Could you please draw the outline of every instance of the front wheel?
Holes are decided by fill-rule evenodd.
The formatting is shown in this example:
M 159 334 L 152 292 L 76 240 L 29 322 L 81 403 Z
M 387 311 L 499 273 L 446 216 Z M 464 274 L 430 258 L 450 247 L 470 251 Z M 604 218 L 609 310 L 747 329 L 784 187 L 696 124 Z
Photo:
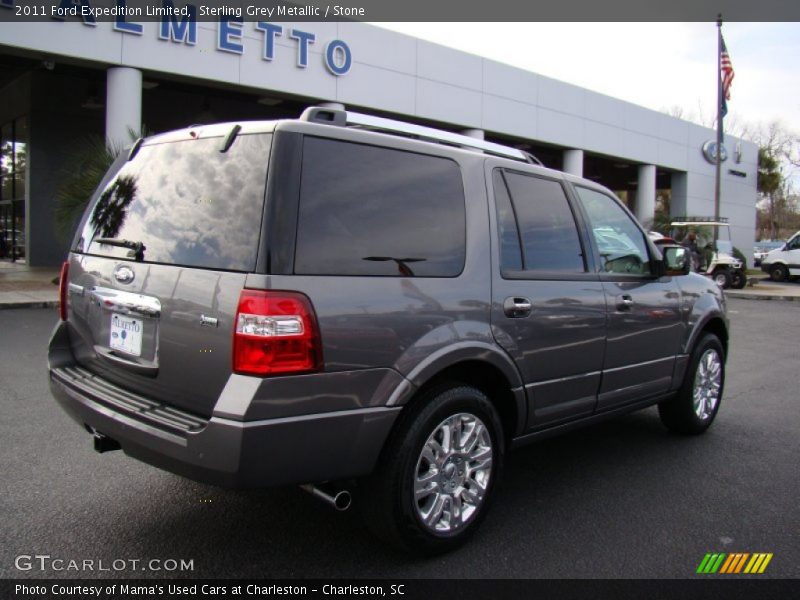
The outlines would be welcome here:
M 449 551 L 465 542 L 473 533 L 487 512 L 502 465 L 504 452 L 502 426 L 495 408 L 481 391 L 469 386 L 453 385 L 432 391 L 417 399 L 404 415 L 391 436 L 374 472 L 363 484 L 363 493 L 360 503 L 367 525 L 378 535 L 402 549 L 431 555 Z
M 714 334 L 705 334 L 697 343 L 691 355 L 682 386 L 675 397 L 658 405 L 659 415 L 664 425 L 672 431 L 685 434 L 699 434 L 705 432 L 714 420 L 718 411 L 724 387 L 725 369 L 725 360 L 724 349 L 719 339 Z
M 746 273 L 742 270 L 736 270 L 732 272 L 731 283 L 731 287 L 734 289 L 742 289 L 746 286 L 747 280 Z
M 775 264 L 770 268 L 769 273 L 771 279 L 776 282 L 782 282 L 787 279 L 789 274 L 788 269 L 785 265 L 781 264 Z
M 727 289 L 731 286 L 732 278 L 730 271 L 726 268 L 721 268 L 714 271 L 712 277 L 714 281 L 719 287 L 723 289 Z

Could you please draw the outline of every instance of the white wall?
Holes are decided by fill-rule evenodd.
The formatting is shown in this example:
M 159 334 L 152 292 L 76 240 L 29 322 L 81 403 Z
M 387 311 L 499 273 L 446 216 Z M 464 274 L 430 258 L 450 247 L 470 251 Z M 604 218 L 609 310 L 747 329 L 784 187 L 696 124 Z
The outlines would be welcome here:
M 68 56 L 104 66 L 120 65 L 267 91 L 275 91 L 449 123 L 458 128 L 474 128 L 592 152 L 687 173 L 687 182 L 672 193 L 685 188 L 687 196 L 676 201 L 692 214 L 713 215 L 713 166 L 704 160 L 700 148 L 705 141 L 714 138 L 714 131 L 608 96 L 462 52 L 361 23 L 306 23 L 284 24 L 284 34 L 276 39 L 275 60 L 262 60 L 263 33 L 255 29 L 253 23 L 244 23 L 241 55 L 217 50 L 217 23 L 198 23 L 197 44 L 193 46 L 158 39 L 158 23 L 145 23 L 142 36 L 117 33 L 108 22 L 89 27 L 73 20 L 68 22 L 26 23 L 0 23 L 0 52 L 4 45 L 41 52 L 43 56 Z M 757 147 L 744 141 L 742 164 L 734 164 L 732 157 L 723 165 L 722 214 L 732 219 L 736 245 L 751 255 L 754 237 Z M 337 38 L 348 43 L 354 62 L 348 75 L 336 77 L 324 67 L 323 53 L 326 42 Z M 318 39 L 310 48 L 309 65 L 303 69 L 296 65 L 296 42 L 287 36 L 291 27 L 315 33 Z M 729 167 L 746 172 L 745 179 L 728 174 Z M 735 140 L 729 139 L 727 145 L 732 156 Z

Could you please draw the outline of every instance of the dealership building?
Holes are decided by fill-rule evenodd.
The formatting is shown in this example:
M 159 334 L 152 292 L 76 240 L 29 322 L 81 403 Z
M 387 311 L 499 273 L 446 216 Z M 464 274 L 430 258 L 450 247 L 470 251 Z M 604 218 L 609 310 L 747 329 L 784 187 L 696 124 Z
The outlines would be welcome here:
M 120 19 L 109 22 L 76 17 L 38 22 L 0 22 L 0 127 L 2 154 L 0 197 L 0 227 L 18 242 L 14 252 L 33 266 L 55 266 L 63 260 L 69 242 L 57 233 L 54 218 L 55 195 L 71 159 L 89 134 L 103 135 L 119 147 L 130 143 L 129 130 L 157 132 L 210 122 L 297 117 L 309 104 L 336 103 L 350 109 L 446 129 L 517 147 L 532 153 L 547 166 L 587 177 L 614 190 L 648 228 L 657 214 L 713 216 L 715 178 L 713 130 L 554 79 L 356 21 L 279 23 L 222 19 L 211 21 L 174 16 L 148 22 Z M 729 218 L 734 244 L 752 260 L 756 201 L 757 145 L 727 136 L 722 167 L 721 216 Z M 1 0 L 0 11 L 8 10 L 14 0 Z

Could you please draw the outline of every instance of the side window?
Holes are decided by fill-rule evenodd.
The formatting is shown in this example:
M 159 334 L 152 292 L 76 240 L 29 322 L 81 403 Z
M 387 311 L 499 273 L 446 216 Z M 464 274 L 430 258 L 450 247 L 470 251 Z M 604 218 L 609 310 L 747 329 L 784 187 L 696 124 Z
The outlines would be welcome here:
M 787 246 L 789 250 L 795 250 L 800 249 L 800 235 L 798 235 L 787 244 Z
M 522 247 L 522 270 L 533 272 L 564 272 L 581 273 L 586 270 L 575 220 L 562 185 L 557 181 L 506 171 L 497 171 L 494 177 L 501 239 L 502 268 L 514 270 L 516 261 L 514 248 Z M 506 207 L 505 188 L 510 195 L 510 201 Z M 513 231 L 518 237 L 517 242 L 509 231 Z M 503 178 L 508 188 L 501 185 Z
M 601 271 L 614 273 L 633 274 L 647 274 L 651 272 L 649 255 L 643 232 L 617 202 L 609 196 L 597 191 L 577 186 L 575 188 L 588 217 L 589 222 L 601 259 Z
M 295 268 L 297 274 L 323 275 L 456 277 L 464 267 L 466 226 L 465 199 L 460 168 L 453 160 L 373 146 L 306 136 L 304 140 Z
M 522 257 L 518 226 L 506 185 L 501 170 L 495 169 L 493 175 L 493 184 L 498 220 L 498 227 L 500 242 L 500 264 L 502 270 L 522 270 Z

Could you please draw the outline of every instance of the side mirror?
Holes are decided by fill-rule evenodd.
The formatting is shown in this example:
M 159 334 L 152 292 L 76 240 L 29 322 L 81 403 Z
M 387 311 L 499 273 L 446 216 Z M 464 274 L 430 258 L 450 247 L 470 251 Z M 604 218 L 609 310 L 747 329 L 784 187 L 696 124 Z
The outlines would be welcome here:
M 681 246 L 670 245 L 668 246 L 663 246 L 661 250 L 663 257 L 664 271 L 664 275 L 671 276 L 687 275 L 690 271 L 691 264 L 690 255 L 688 249 Z

